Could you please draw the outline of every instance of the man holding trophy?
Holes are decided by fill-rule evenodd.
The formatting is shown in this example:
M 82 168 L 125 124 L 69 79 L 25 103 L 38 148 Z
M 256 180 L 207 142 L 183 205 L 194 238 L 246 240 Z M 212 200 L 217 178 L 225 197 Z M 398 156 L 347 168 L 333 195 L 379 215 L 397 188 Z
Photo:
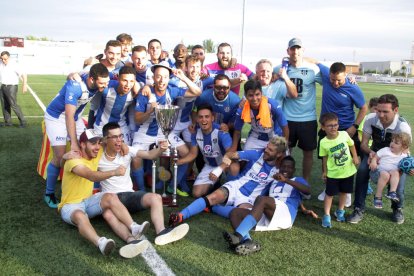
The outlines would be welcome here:
M 157 121 L 155 111 L 158 106 L 162 106 L 163 111 L 173 109 L 175 112 L 169 112 L 173 115 L 177 112 L 175 116 L 169 116 L 170 120 L 176 120 L 178 113 L 178 109 L 172 108 L 172 104 L 177 97 L 198 97 L 201 93 L 201 89 L 187 77 L 185 75 L 182 70 L 172 70 L 167 63 L 162 62 L 159 64 L 154 65 L 150 68 L 154 74 L 154 85 L 150 89 L 151 93 L 143 93 L 138 95 L 135 110 L 135 121 L 137 125 L 133 140 L 132 146 L 142 150 L 148 150 L 150 146 L 160 140 L 165 140 L 165 136 Z M 168 133 L 168 139 L 172 148 L 177 150 L 179 156 L 184 156 L 188 154 L 189 150 L 183 141 L 176 135 L 172 133 Z M 144 172 L 141 159 L 136 158 L 133 162 L 133 176 L 136 182 L 144 181 Z M 170 77 L 173 74 L 186 84 L 188 88 L 183 88 L 173 87 L 168 85 Z M 185 175 L 187 165 L 178 166 L 178 172 L 176 176 L 179 184 L 181 178 Z

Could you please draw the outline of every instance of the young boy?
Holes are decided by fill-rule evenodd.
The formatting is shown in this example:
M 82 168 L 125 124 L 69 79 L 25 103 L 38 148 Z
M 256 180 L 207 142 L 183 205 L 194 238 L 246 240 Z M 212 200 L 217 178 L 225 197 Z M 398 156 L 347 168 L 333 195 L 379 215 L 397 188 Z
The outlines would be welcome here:
M 337 221 L 344 222 L 345 220 L 345 210 L 344 210 L 347 193 L 352 193 L 353 189 L 353 177 L 356 172 L 356 168 L 355 166 L 359 164 L 359 159 L 357 155 L 353 140 L 350 137 L 346 131 L 338 131 L 338 117 L 333 113 L 327 113 L 322 115 L 320 119 L 321 127 L 326 133 L 326 137 L 321 140 L 319 154 L 323 159 L 323 172 L 322 176 L 324 181 L 326 184 L 326 195 L 324 201 L 324 215 L 322 221 L 322 226 L 329 228 L 331 227 L 331 219 L 330 212 L 333 196 L 339 194 L 339 202 L 338 209 L 335 213 Z
M 302 200 L 302 194 L 310 194 L 310 187 L 304 178 L 300 177 L 293 177 L 295 170 L 295 161 L 292 156 L 287 156 L 282 159 L 279 172 L 273 176 L 277 181 L 272 182 L 269 192 L 269 196 L 260 196 L 256 198 L 254 205 L 251 211 L 247 209 L 237 208 L 232 211 L 230 217 L 232 225 L 235 230 L 234 235 L 225 231 L 224 237 L 236 254 L 243 255 L 247 255 L 256 252 L 260 250 L 260 244 L 250 239 L 249 231 L 255 227 L 255 231 L 263 231 L 287 229 L 291 228 Z
M 406 133 L 397 133 L 392 135 L 392 140 L 389 147 L 385 147 L 379 150 L 372 159 L 370 163 L 370 167 L 371 171 L 377 170 L 379 174 L 377 185 L 377 190 L 376 194 L 374 198 L 374 208 L 382 208 L 382 193 L 385 186 L 390 182 L 390 188 L 388 194 L 385 196 L 395 202 L 399 202 L 399 199 L 396 193 L 397 188 L 400 177 L 400 172 L 398 166 L 400 160 L 407 156 L 407 152 L 409 148 L 410 144 L 410 136 Z
M 369 106 L 369 112 L 372 113 L 376 113 L 379 97 L 372 97 L 369 101 L 368 108 Z M 362 138 L 363 128 L 366 116 L 365 117 L 359 126 L 358 131 L 358 136 L 360 141 L 362 141 Z M 371 183 L 368 183 L 367 194 L 368 195 L 372 194 L 373 192 L 373 190 L 370 184 Z M 369 141 L 369 146 L 371 146 L 372 142 L 372 140 Z

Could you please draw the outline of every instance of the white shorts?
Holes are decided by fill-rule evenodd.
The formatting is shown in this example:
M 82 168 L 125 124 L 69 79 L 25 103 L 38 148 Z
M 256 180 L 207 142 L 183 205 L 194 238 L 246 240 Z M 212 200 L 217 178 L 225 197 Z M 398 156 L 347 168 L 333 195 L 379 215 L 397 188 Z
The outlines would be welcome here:
M 177 122 L 174 128 L 173 133 L 178 136 L 180 136 L 180 134 L 182 134 L 183 140 L 187 143 L 191 143 L 191 134 L 188 128 L 191 123 L 190 121 L 186 122 Z
M 223 187 L 227 188 L 229 192 L 228 198 L 226 204 L 226 206 L 234 206 L 236 207 L 240 205 L 245 203 L 249 204 L 253 206 L 255 199 L 254 197 L 249 197 L 242 194 L 239 189 L 241 184 L 238 180 L 235 180 L 228 182 L 221 187 Z
M 216 167 L 211 166 L 207 164 L 205 164 L 203 168 L 199 174 L 198 175 L 193 185 L 195 186 L 198 185 L 207 184 L 214 185 L 215 181 L 214 183 L 211 179 L 210 181 L 209 175 Z
M 243 150 L 262 150 L 266 148 L 267 147 L 268 141 L 266 141 L 260 140 L 254 137 L 249 136 L 247 139 L 245 144 Z
M 275 201 L 276 208 L 273 216 L 271 220 L 269 222 L 269 219 L 263 214 L 260 220 L 257 224 L 255 230 L 256 231 L 266 231 L 279 230 L 288 229 L 292 227 L 292 220 L 288 207 L 285 202 L 281 201 L 277 199 L 274 199 Z
M 46 112 L 44 117 L 45 121 L 46 132 L 51 146 L 65 146 L 69 140 L 66 124 L 65 115 L 63 112 L 59 117 L 60 118 L 55 118 L 50 115 Z M 76 122 L 76 133 L 78 138 L 86 128 L 82 118 L 80 116 Z
M 159 140 L 165 140 L 165 136 L 163 135 L 153 136 L 149 136 L 141 133 L 135 132 L 132 144 L 133 147 L 138 148 L 138 150 L 149 150 L 150 145 L 155 143 Z M 172 146 L 172 147 L 177 148 L 185 144 L 183 140 L 173 133 L 170 133 L 169 137 L 168 135 L 168 140 Z

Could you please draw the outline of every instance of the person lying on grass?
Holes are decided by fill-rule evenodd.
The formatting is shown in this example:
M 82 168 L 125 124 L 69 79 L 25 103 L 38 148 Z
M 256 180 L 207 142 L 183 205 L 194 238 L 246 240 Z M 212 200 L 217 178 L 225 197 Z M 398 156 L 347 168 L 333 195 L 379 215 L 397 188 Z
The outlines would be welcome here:
M 234 233 L 224 232 L 223 235 L 229 246 L 237 255 L 247 255 L 259 251 L 261 248 L 260 244 L 252 240 L 249 233 L 254 227 L 256 231 L 265 231 L 287 229 L 291 228 L 296 217 L 298 209 L 301 204 L 303 194 L 310 195 L 310 186 L 303 177 L 294 177 L 295 169 L 295 159 L 291 156 L 287 156 L 282 159 L 279 171 L 273 176 L 275 180 L 272 184 L 269 191 L 269 196 L 258 196 L 255 201 L 252 209 L 234 208 L 230 215 L 231 224 L 235 231 Z

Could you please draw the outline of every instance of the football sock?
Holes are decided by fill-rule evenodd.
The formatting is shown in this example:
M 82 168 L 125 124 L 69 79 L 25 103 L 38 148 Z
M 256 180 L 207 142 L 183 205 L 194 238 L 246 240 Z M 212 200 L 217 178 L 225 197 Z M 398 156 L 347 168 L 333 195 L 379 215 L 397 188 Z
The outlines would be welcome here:
M 50 162 L 47 168 L 46 190 L 45 194 L 50 194 L 55 193 L 55 189 L 58 177 L 60 173 L 60 167 L 56 167 L 55 165 Z
M 225 218 L 229 218 L 230 216 L 230 212 L 236 207 L 232 206 L 229 206 L 215 205 L 211 207 L 212 212 Z
M 207 206 L 206 201 L 207 199 L 203 198 L 199 198 L 194 201 L 180 212 L 183 216 L 183 218 L 184 220 L 189 218 L 192 216 L 202 212 Z
M 239 233 L 245 239 L 246 236 L 249 236 L 250 239 L 249 232 L 257 223 L 256 219 L 251 215 L 249 215 L 251 214 L 247 215 L 236 229 L 235 232 Z
M 145 191 L 144 176 L 144 172 L 143 168 L 140 168 L 133 171 L 132 172 L 132 176 L 135 182 L 138 187 L 139 190 L 144 191 Z

